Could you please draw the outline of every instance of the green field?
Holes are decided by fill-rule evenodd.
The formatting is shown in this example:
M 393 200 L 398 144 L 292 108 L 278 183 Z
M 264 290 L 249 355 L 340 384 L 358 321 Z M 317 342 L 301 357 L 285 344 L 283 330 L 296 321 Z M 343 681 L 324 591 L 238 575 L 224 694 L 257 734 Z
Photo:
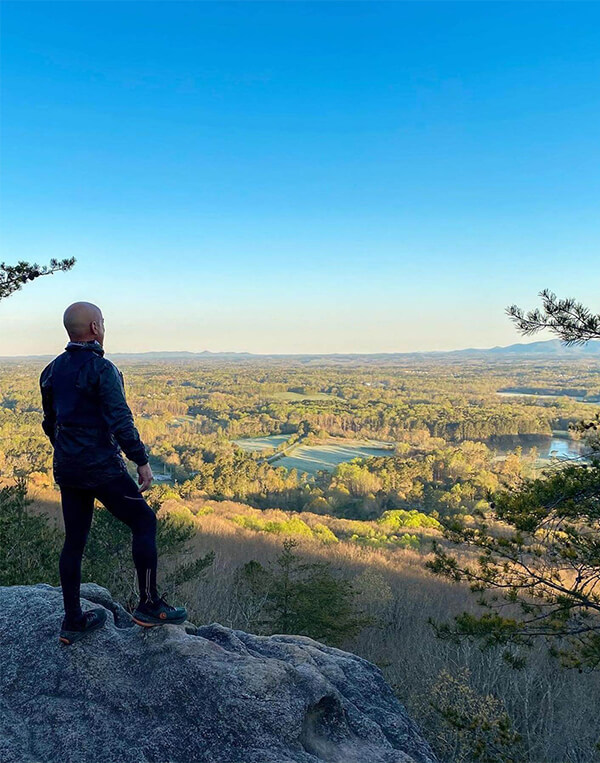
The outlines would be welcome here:
M 333 442 L 310 446 L 298 446 L 289 454 L 272 462 L 273 466 L 283 466 L 288 469 L 295 469 L 299 472 L 313 475 L 319 470 L 325 470 L 332 471 L 338 464 L 349 461 L 355 458 L 363 458 L 371 456 L 381 456 L 390 455 L 394 452 L 393 448 L 386 447 L 386 443 L 373 440 L 357 440 L 338 443 Z
M 246 452 L 259 452 L 276 448 L 287 440 L 292 435 L 288 434 L 284 434 L 282 435 L 272 435 L 263 437 L 251 438 L 243 438 L 232 441 Z

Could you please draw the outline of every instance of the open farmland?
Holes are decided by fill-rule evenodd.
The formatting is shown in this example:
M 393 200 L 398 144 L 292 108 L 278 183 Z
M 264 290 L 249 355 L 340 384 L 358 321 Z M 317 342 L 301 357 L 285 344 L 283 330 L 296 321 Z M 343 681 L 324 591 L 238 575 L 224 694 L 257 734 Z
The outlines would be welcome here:
M 300 445 L 283 457 L 273 461 L 273 466 L 283 466 L 289 469 L 296 469 L 299 473 L 314 474 L 319 470 L 325 469 L 332 472 L 338 464 L 357 458 L 390 455 L 393 451 L 393 446 L 385 442 L 374 440 L 353 440 L 339 443 L 332 441 L 316 445 Z
M 247 452 L 261 452 L 267 450 L 271 450 L 286 442 L 290 436 L 289 434 L 285 434 L 281 435 L 271 435 L 263 437 L 249 438 L 243 438 L 234 440 L 235 444 Z

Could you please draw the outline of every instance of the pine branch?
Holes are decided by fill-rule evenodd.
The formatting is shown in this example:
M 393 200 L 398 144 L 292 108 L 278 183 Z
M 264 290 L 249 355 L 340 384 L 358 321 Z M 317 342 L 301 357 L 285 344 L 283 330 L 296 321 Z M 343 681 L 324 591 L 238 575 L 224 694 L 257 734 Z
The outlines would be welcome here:
M 561 339 L 567 346 L 584 344 L 592 339 L 600 339 L 600 314 L 593 314 L 587 307 L 571 298 L 560 299 L 547 288 L 538 294 L 542 299 L 542 307 L 526 312 L 515 304 L 506 309 L 507 315 L 513 320 L 522 335 L 531 335 L 545 329 L 549 330 Z
M 51 259 L 49 265 L 45 265 L 41 266 L 36 263 L 29 263 L 24 261 L 20 261 L 15 265 L 8 265 L 4 262 L 0 262 L 0 300 L 7 298 L 15 292 L 21 289 L 24 284 L 39 277 L 53 274 L 60 271 L 67 271 L 72 268 L 76 261 L 74 257 L 61 260 Z

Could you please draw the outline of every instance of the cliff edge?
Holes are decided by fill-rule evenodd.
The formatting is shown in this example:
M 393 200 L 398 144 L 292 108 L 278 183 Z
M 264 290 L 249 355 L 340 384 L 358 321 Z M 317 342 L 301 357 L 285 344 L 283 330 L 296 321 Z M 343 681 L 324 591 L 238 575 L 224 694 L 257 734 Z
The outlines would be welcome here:
M 105 588 L 92 584 L 82 584 L 82 609 L 102 605 L 109 611 L 105 626 L 71 647 L 62 645 L 57 640 L 62 614 L 61 588 L 40 584 L 33 586 L 0 587 L 0 762 L 5 763 L 338 763 L 435 763 L 433 752 L 386 683 L 379 669 L 364 659 L 301 636 L 278 635 L 264 637 L 226 628 L 216 623 L 198 628 L 170 625 L 144 629 L 136 625 Z

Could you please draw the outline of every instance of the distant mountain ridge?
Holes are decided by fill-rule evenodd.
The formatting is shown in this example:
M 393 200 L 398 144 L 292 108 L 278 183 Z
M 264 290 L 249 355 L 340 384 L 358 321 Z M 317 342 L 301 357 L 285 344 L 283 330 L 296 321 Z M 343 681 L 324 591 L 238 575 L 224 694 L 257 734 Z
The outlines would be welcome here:
M 389 353 L 262 353 L 236 352 L 212 352 L 207 350 L 197 353 L 182 351 L 163 352 L 159 351 L 139 353 L 113 353 L 110 357 L 123 358 L 131 356 L 150 359 L 157 359 L 206 357 L 223 358 L 284 357 L 332 358 L 347 357 L 414 357 L 425 356 L 429 357 L 458 356 L 470 357 L 485 356 L 569 356 L 589 356 L 600 357 L 600 341 L 590 341 L 586 345 L 572 346 L 566 346 L 558 339 L 547 340 L 528 343 L 518 343 L 507 346 L 497 346 L 490 348 L 468 348 L 459 350 L 443 351 L 424 351 Z
M 506 346 L 497 346 L 490 348 L 470 348 L 447 351 L 423 351 L 388 353 L 260 353 L 238 352 L 213 352 L 206 350 L 200 352 L 182 351 L 150 351 L 138 353 L 106 353 L 111 358 L 125 360 L 142 360 L 229 359 L 276 358 L 304 358 L 308 359 L 327 358 L 337 359 L 354 358 L 386 359 L 401 358 L 481 358 L 540 357 L 557 358 L 564 357 L 583 358 L 587 357 L 600 359 L 600 341 L 593 340 L 584 345 L 566 346 L 558 339 L 525 343 L 518 343 Z M 33 359 L 42 359 L 54 357 L 50 355 L 24 355 L 22 356 L 0 356 L 0 360 Z
M 600 357 L 600 341 L 593 340 L 584 345 L 566 346 L 558 339 L 539 341 L 528 343 L 519 343 L 506 346 L 498 346 L 486 349 L 471 348 L 447 352 L 435 353 L 447 355 L 496 355 L 500 356 L 521 355 L 571 356 L 595 356 Z M 426 354 L 435 354 L 433 353 L 422 353 Z

